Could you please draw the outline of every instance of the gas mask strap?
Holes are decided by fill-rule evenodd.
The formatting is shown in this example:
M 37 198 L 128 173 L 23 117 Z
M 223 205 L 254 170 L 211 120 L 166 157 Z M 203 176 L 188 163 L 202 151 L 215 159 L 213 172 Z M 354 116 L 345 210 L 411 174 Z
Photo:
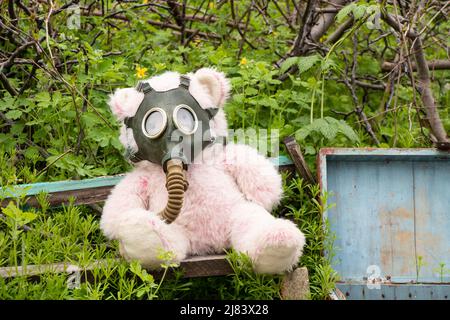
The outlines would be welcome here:
M 190 78 L 188 78 L 188 77 L 184 75 L 180 75 L 180 86 L 187 90 L 189 89 L 190 83 Z
M 153 89 L 148 82 L 140 81 L 139 81 L 135 89 L 140 92 L 142 92 L 145 94 L 146 94 L 152 91 Z M 124 124 L 125 124 L 127 128 L 132 128 L 132 118 L 134 117 L 126 117 L 124 120 Z
M 180 75 L 180 87 L 185 88 L 183 89 L 189 90 L 190 82 L 190 78 L 184 75 Z M 208 115 L 209 119 L 211 120 L 216 115 L 219 110 L 219 108 L 207 108 L 209 109 L 204 109 Z
M 127 117 L 125 118 L 124 119 L 124 123 L 127 128 L 132 128 L 132 122 L 131 124 L 132 118 L 128 117 Z
M 219 109 L 220 108 L 207 108 L 209 109 L 204 109 L 208 115 L 210 119 L 210 120 L 218 113 Z
M 143 160 L 139 155 L 139 152 L 136 153 L 129 156 L 129 160 L 134 163 L 135 163 L 139 162 Z
M 140 81 L 136 87 L 136 90 L 145 94 L 153 90 L 149 83 L 147 82 Z

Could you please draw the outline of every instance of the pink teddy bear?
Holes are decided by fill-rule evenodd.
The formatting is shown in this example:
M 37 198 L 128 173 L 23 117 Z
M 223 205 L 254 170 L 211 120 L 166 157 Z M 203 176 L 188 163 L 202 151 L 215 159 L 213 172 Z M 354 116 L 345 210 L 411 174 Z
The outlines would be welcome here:
M 167 223 L 158 214 L 167 205 L 166 175 L 162 165 L 145 160 L 135 161 L 135 168 L 114 188 L 106 201 L 100 223 L 101 229 L 108 238 L 119 240 L 121 255 L 128 260 L 137 260 L 146 268 L 158 268 L 162 262 L 157 258 L 162 250 L 173 252 L 174 262 L 179 262 L 189 256 L 222 253 L 224 249 L 233 248 L 248 255 L 252 261 L 255 272 L 275 274 L 290 270 L 297 264 L 305 243 L 305 237 L 295 224 L 288 220 L 274 217 L 270 212 L 279 202 L 282 196 L 282 180 L 274 165 L 248 145 L 211 143 L 194 158 L 202 161 L 194 161 L 188 165 L 185 177 L 188 183 L 180 213 L 172 223 Z M 184 79 L 189 80 L 188 91 L 203 110 L 219 108 L 209 121 L 211 137 L 226 137 L 228 133 L 227 122 L 223 108 L 230 92 L 230 85 L 224 74 L 213 69 L 205 68 L 183 76 L 175 72 L 167 72 L 142 82 L 156 92 L 168 92 L 179 87 Z M 136 152 L 138 148 L 132 129 L 125 125 L 126 119 L 135 116 L 144 98 L 145 93 L 134 88 L 117 89 L 108 102 L 112 111 L 121 123 L 120 141 L 129 150 Z

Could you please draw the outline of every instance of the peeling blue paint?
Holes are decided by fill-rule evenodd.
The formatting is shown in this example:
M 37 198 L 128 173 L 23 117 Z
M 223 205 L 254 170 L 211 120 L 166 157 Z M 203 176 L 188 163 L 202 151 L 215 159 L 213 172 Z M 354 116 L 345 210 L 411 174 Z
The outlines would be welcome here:
M 318 161 L 321 189 L 329 193 L 329 203 L 336 204 L 323 215 L 329 222 L 331 230 L 335 235 L 333 268 L 338 272 L 344 284 L 354 281 L 363 281 L 369 277 L 375 277 L 382 281 L 401 282 L 446 283 L 450 282 L 449 272 L 439 273 L 439 264 L 444 264 L 446 269 L 450 269 L 450 153 L 427 149 L 336 149 L 328 148 L 321 150 Z M 438 288 L 450 296 L 450 285 Z M 360 289 L 359 298 L 364 298 Z M 358 297 L 354 292 L 353 297 Z

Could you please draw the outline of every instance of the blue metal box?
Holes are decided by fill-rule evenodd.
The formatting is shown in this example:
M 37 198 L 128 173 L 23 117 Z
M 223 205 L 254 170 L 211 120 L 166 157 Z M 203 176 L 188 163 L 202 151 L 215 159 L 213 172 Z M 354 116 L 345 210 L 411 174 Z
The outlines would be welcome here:
M 335 236 L 332 255 L 333 267 L 339 274 L 340 280 L 337 286 L 349 299 L 450 299 L 450 153 L 440 152 L 433 149 L 359 149 L 325 148 L 320 151 L 318 158 L 319 181 L 323 192 L 328 191 L 328 204 L 334 204 L 323 215 L 328 221 L 331 233 Z

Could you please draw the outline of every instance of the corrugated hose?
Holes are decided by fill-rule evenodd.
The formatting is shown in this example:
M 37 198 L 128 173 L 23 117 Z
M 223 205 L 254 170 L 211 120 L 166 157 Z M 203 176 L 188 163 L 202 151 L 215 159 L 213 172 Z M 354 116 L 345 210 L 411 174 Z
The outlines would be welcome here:
M 183 205 L 184 198 L 184 194 L 188 187 L 188 183 L 186 177 L 182 161 L 178 159 L 172 159 L 167 162 L 166 177 L 166 188 L 168 192 L 168 201 L 166 206 L 159 214 L 166 222 L 170 224 L 176 219 L 180 212 Z

